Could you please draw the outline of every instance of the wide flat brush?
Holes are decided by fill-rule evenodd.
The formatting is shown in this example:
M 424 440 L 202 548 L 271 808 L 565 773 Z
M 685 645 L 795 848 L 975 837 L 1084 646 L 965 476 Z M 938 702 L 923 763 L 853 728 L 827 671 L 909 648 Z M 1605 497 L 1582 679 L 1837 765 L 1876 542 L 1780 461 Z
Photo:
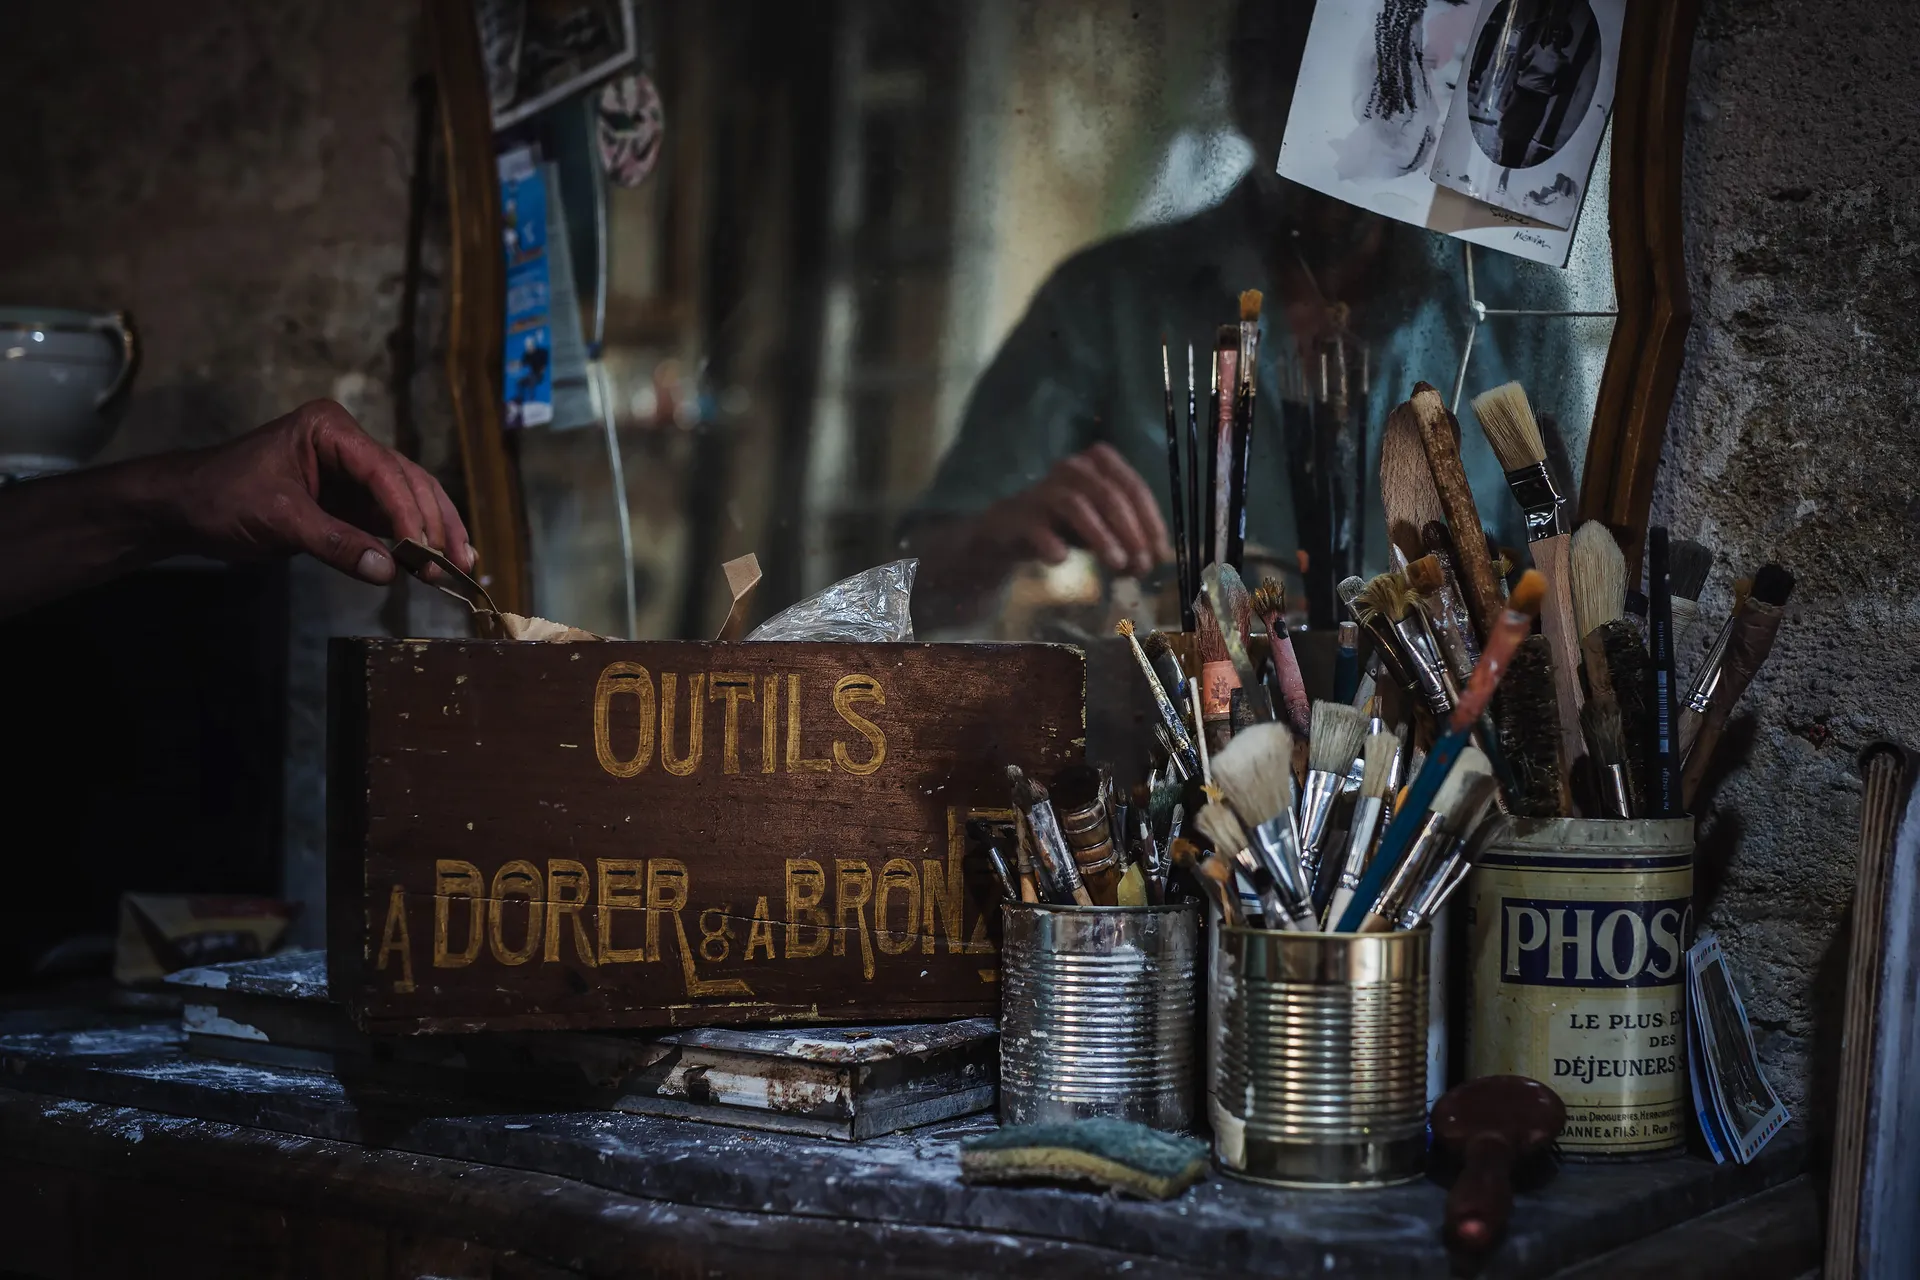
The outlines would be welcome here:
M 1384 620 L 1391 632 L 1401 658 L 1414 680 L 1416 689 L 1428 711 L 1439 719 L 1444 719 L 1451 710 L 1456 690 L 1423 615 L 1417 608 L 1406 577 L 1396 571 L 1377 576 L 1368 583 L 1362 598 L 1377 617 Z
M 1310 728 L 1311 707 L 1291 635 L 1285 620 L 1284 590 L 1273 578 L 1266 578 L 1252 594 L 1252 605 L 1266 625 L 1270 649 L 1289 726 L 1298 735 L 1307 735 Z
M 1176 560 L 1176 571 L 1183 630 L 1193 630 L 1192 600 L 1196 587 L 1190 576 L 1190 558 L 1185 507 L 1186 490 L 1182 480 L 1180 439 L 1171 377 L 1168 347 L 1163 339 L 1162 350 L 1165 428 L 1171 501 L 1169 507 Z
M 1460 456 L 1459 427 L 1438 391 L 1429 383 L 1417 382 L 1409 402 L 1419 424 L 1421 440 L 1455 546 L 1467 604 L 1478 635 L 1484 638 L 1501 612 L 1501 595 L 1477 507 Z
M 1541 628 L 1552 649 L 1555 702 L 1563 761 L 1569 767 L 1585 752 L 1579 724 L 1579 707 L 1583 700 L 1578 679 L 1578 634 L 1571 595 L 1569 530 L 1564 512 L 1565 500 L 1557 490 L 1547 467 L 1544 439 L 1522 385 L 1512 381 L 1474 398 L 1472 405 L 1524 517 L 1532 560 L 1548 581 L 1548 593 L 1541 615 Z
M 1672 541 L 1669 559 L 1676 656 L 1685 653 L 1697 628 L 1699 619 L 1699 599 L 1714 562 L 1714 552 L 1699 541 L 1682 539 Z
M 1545 595 L 1545 579 L 1535 570 L 1528 570 L 1515 586 L 1486 636 L 1482 655 L 1447 723 L 1446 730 L 1435 742 L 1397 811 L 1352 901 L 1335 927 L 1341 932 L 1357 931 L 1368 905 L 1375 901 L 1401 858 L 1406 854 L 1418 827 L 1445 778 L 1468 743 L 1469 736 L 1488 705 L 1522 639 L 1529 633 Z
M 1475 748 L 1467 747 L 1443 783 L 1408 856 L 1404 857 L 1360 925 L 1361 933 L 1391 931 L 1403 913 L 1413 907 L 1420 887 L 1458 852 L 1491 804 L 1498 789 L 1484 758 Z
M 1337 592 L 1356 623 L 1373 637 L 1376 655 L 1392 679 L 1414 696 L 1419 696 L 1418 686 L 1400 650 L 1400 643 L 1392 629 L 1390 621 L 1370 603 L 1367 594 L 1369 581 L 1355 575 L 1342 580 L 1337 586 Z
M 1543 635 L 1528 636 L 1520 645 L 1494 703 L 1493 715 L 1501 751 L 1514 772 L 1519 795 L 1509 797 L 1509 810 L 1517 816 L 1544 818 L 1567 816 L 1571 811 L 1568 798 L 1568 771 L 1555 718 L 1556 700 L 1555 661 L 1551 646 Z
M 1322 888 L 1323 847 L 1334 804 L 1346 776 L 1361 749 L 1366 736 L 1367 719 L 1350 705 L 1329 701 L 1316 701 L 1312 707 L 1307 774 L 1301 790 L 1299 825 L 1302 864 L 1307 884 L 1313 887 L 1316 905 L 1324 905 L 1332 890 L 1331 882 Z
M 1277 927 L 1309 931 L 1317 928 L 1306 864 L 1294 818 L 1293 737 L 1283 724 L 1270 722 L 1255 725 L 1233 739 L 1213 760 L 1215 783 L 1235 812 L 1251 828 L 1249 844 L 1280 897 Z
M 1390 544 L 1408 562 L 1422 554 L 1422 529 L 1430 522 L 1444 521 L 1445 515 L 1421 441 L 1419 421 L 1410 404 L 1401 404 L 1389 414 L 1382 436 L 1379 469 L 1380 490 Z

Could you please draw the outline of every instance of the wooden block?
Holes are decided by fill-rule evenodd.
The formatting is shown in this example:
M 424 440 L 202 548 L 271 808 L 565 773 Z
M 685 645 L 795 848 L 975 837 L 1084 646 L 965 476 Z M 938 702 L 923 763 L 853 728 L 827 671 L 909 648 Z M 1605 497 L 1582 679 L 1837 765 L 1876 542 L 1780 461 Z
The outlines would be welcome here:
M 1050 645 L 605 643 L 556 644 L 351 639 L 330 646 L 329 971 L 331 989 L 366 1030 L 396 1032 L 702 1025 L 771 1020 L 837 1021 L 978 1016 L 998 1011 L 998 897 L 977 836 L 1011 817 L 1003 768 L 1011 762 L 1045 778 L 1084 754 L 1084 661 L 1078 650 Z

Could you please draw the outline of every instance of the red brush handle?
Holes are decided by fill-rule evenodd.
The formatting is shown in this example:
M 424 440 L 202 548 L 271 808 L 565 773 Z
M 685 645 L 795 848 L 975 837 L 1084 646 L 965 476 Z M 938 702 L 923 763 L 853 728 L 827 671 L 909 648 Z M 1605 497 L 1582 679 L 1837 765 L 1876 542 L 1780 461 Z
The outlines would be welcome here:
M 1513 1208 L 1512 1169 L 1515 1152 L 1503 1135 L 1489 1132 L 1470 1138 L 1464 1150 L 1464 1167 L 1449 1192 L 1444 1222 L 1446 1240 L 1464 1250 L 1478 1254 L 1492 1247 L 1504 1232 Z
M 1303 677 L 1290 635 L 1281 613 L 1276 611 L 1266 615 L 1263 620 L 1267 628 L 1271 653 L 1291 728 L 1296 735 L 1309 734 L 1311 722 L 1311 703 L 1306 692 Z
M 1450 727 L 1458 733 L 1471 728 L 1485 711 L 1499 683 L 1522 640 L 1532 631 L 1532 616 L 1505 608 L 1495 619 L 1480 659 L 1473 671 L 1450 720 Z

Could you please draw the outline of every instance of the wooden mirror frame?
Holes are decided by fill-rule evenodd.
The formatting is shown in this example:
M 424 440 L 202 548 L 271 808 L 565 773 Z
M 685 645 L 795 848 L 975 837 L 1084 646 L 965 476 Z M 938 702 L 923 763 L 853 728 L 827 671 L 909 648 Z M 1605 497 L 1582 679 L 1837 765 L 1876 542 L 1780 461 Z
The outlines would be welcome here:
M 1627 0 L 1614 103 L 1609 219 L 1618 313 L 1597 397 L 1579 492 L 1578 519 L 1604 522 L 1618 537 L 1636 582 L 1656 474 L 1691 317 L 1682 238 L 1682 143 L 1687 77 L 1700 0 Z M 527 522 L 501 411 L 504 278 L 491 120 L 471 0 L 423 0 L 426 36 L 443 125 L 452 233 L 447 371 L 466 484 L 467 519 L 486 585 L 504 609 L 527 614 L 532 597 Z
M 1691 299 L 1684 268 L 1681 160 L 1686 87 L 1699 0 L 1627 0 L 1615 98 L 1609 214 L 1618 313 L 1597 398 L 1580 487 L 1578 520 L 1600 520 L 1616 534 L 1630 567 L 1629 581 L 1637 582 L 1654 483 L 1691 317 Z

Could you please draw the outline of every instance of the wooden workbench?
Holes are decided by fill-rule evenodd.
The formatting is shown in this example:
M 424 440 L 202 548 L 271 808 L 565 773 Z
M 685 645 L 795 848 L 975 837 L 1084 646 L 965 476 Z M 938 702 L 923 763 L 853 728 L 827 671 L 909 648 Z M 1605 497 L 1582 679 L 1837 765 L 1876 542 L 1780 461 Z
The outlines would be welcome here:
M 1142 1203 L 1065 1190 L 970 1188 L 958 1181 L 958 1142 L 992 1123 L 978 1116 L 854 1144 L 613 1112 L 498 1113 L 390 1091 L 320 1071 L 268 1068 L 190 1057 L 176 1023 L 162 1017 L 45 1011 L 0 1020 L 0 1230 L 11 1254 L 0 1272 L 50 1277 L 118 1275 L 573 1277 L 1046 1275 L 1448 1276 L 1453 1271 L 1437 1240 L 1443 1191 L 1430 1183 L 1363 1193 L 1283 1192 L 1216 1178 L 1167 1203 Z M 1788 1132 L 1746 1168 L 1682 1157 L 1631 1165 L 1565 1165 L 1546 1186 L 1523 1197 L 1511 1235 L 1479 1272 L 1489 1277 L 1688 1276 L 1795 1277 L 1817 1259 L 1813 1195 L 1802 1175 L 1805 1142 Z

